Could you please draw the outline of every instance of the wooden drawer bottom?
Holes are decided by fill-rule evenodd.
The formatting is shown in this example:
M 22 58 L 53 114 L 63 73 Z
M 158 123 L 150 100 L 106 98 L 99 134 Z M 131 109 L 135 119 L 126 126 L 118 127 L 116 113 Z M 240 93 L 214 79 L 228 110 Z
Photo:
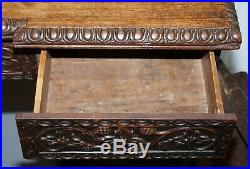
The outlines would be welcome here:
M 229 147 L 234 127 L 235 116 L 231 114 L 224 114 L 217 74 L 215 59 L 213 52 L 179 52 L 176 57 L 176 52 L 164 52 L 151 51 L 147 53 L 139 53 L 140 57 L 134 58 L 130 52 L 85 51 L 68 53 L 51 51 L 41 51 L 34 109 L 34 113 L 25 113 L 17 114 L 16 120 L 23 152 L 24 158 L 69 159 L 130 159 L 143 158 L 138 145 L 149 146 L 148 152 L 144 158 L 150 159 L 165 158 L 221 158 L 225 157 Z M 116 154 L 112 148 L 116 139 L 136 144 L 138 149 L 137 154 L 127 151 L 123 154 Z M 103 153 L 101 147 L 105 143 L 111 146 L 110 153 Z M 126 144 L 126 151 L 133 144 Z

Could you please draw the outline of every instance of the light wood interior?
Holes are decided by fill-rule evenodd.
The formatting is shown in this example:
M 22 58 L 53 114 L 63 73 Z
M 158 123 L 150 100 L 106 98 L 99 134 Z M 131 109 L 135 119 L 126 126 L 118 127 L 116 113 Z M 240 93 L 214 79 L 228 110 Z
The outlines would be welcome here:
M 62 3 L 53 2 L 48 3 L 26 2 L 21 3 L 19 2 L 14 3 L 12 2 L 3 2 L 2 12 L 3 18 L 15 18 L 17 19 L 24 18 L 28 20 L 28 27 L 43 27 L 72 26 L 95 27 L 177 27 L 175 28 L 184 27 L 214 28 L 225 27 L 229 27 L 228 8 L 226 3 L 221 2 L 205 3 L 194 2 L 192 3 L 179 2 L 171 3 L 128 3 L 81 3 L 83 2 L 75 3 L 68 3 L 70 2 Z
M 219 91 L 217 72 L 213 52 L 196 52 L 198 53 L 186 52 L 181 53 L 166 51 L 122 51 L 116 50 L 108 52 L 106 51 L 92 51 L 78 50 L 69 51 L 52 52 L 44 51 L 41 54 L 36 97 L 41 99 L 36 99 L 34 111 L 42 113 L 223 113 L 223 107 Z M 41 77 L 47 78 L 41 83 Z M 43 76 L 45 71 L 48 76 L 48 77 Z
M 47 51 L 43 50 L 44 51 L 41 51 L 39 63 L 38 74 L 36 87 L 36 91 L 34 109 L 34 113 L 44 112 L 46 111 L 46 107 L 48 95 L 48 84 L 50 75 L 51 57 Z

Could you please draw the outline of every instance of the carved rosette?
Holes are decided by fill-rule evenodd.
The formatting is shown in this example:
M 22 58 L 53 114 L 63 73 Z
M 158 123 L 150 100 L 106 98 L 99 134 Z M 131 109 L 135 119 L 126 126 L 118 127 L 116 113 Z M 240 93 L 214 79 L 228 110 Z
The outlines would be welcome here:
M 65 159 L 99 159 L 126 158 L 128 159 L 139 158 L 139 155 L 123 154 L 125 155 L 102 154 L 100 151 L 101 144 L 106 142 L 112 144 L 113 139 L 121 138 L 131 143 L 150 143 L 149 151 L 146 158 L 150 159 L 161 158 L 213 158 L 224 157 L 229 147 L 232 136 L 234 125 L 233 121 L 215 120 L 133 120 L 129 119 L 121 120 L 58 120 L 54 119 L 47 120 L 43 119 L 35 120 L 24 120 L 18 119 L 17 124 L 24 157 L 27 158 Z
M 27 20 L 23 19 L 2 19 L 2 39 L 5 40 L 11 40 L 13 37 L 15 31 L 19 28 L 25 27 L 26 25 Z
M 14 45 L 43 45 L 49 47 L 54 47 L 52 46 L 61 47 L 57 45 L 87 45 L 106 45 L 129 46 L 135 46 L 144 45 L 145 47 L 152 46 L 191 46 L 189 47 L 198 46 L 205 46 L 232 45 L 236 45 L 241 42 L 241 38 L 239 34 L 239 31 L 233 28 L 206 29 L 194 28 L 178 28 L 174 29 L 168 28 L 86 28 L 74 27 L 70 28 L 59 27 L 57 28 L 26 28 L 20 29 L 15 33 L 14 40 Z

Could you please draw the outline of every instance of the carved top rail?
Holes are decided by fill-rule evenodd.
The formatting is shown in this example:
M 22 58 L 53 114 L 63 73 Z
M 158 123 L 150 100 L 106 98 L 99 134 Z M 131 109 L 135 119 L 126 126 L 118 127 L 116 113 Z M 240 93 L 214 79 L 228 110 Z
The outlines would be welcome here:
M 55 5 L 52 3 L 3 3 L 2 39 L 13 39 L 13 43 L 14 47 L 42 48 L 138 48 L 182 49 L 207 50 L 238 49 L 242 41 L 236 11 L 233 3 L 130 3 L 62 3 Z

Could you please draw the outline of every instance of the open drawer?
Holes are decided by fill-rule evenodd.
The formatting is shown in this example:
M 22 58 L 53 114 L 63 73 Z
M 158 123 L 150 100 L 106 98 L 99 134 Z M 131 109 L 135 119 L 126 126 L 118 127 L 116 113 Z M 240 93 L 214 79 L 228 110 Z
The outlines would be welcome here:
M 153 159 L 158 158 L 220 158 L 225 157 L 231 141 L 235 118 L 233 114 L 224 114 L 214 54 L 213 52 L 195 51 L 164 51 L 150 50 L 146 51 L 92 50 L 55 50 L 47 51 L 41 51 L 34 108 L 34 113 L 17 113 L 16 120 L 24 158 L 71 159 L 99 159 L 122 158 L 130 159 L 137 158 L 144 158 L 140 146 L 149 147 L 145 158 Z M 125 153 L 114 151 L 114 147 L 121 140 L 126 140 Z M 102 147 L 105 142 L 105 148 Z

